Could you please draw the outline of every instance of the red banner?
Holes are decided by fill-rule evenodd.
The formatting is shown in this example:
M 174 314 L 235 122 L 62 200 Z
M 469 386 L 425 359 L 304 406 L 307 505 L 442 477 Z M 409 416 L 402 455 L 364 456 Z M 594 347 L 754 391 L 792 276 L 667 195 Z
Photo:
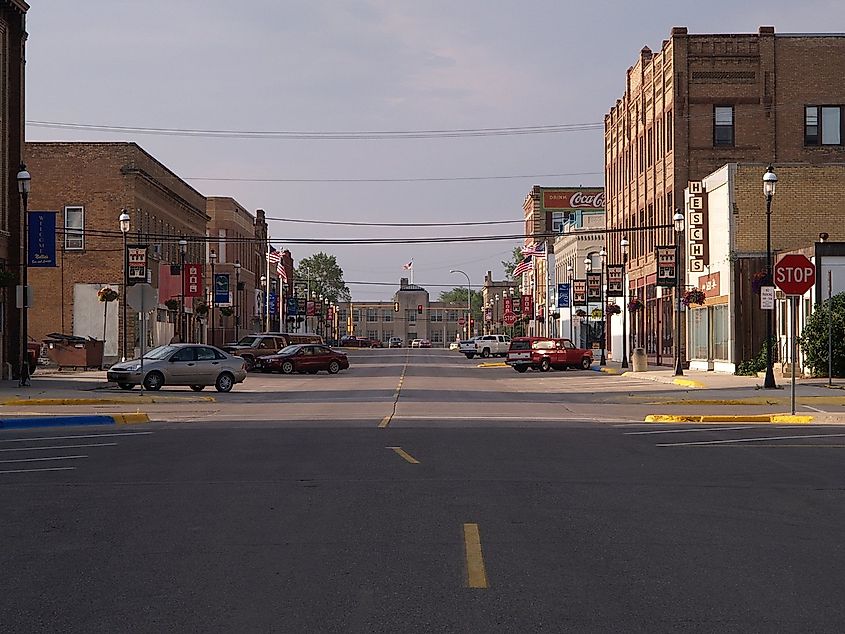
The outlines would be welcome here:
M 508 296 L 504 297 L 504 313 L 509 313 L 513 312 L 513 298 L 512 298 Z
M 185 264 L 185 270 L 183 276 L 183 293 L 185 297 L 203 297 L 203 264 Z
M 530 295 L 522 295 L 521 299 L 522 315 L 533 315 L 533 297 Z
M 312 317 L 315 316 L 316 312 L 315 302 L 313 301 L 307 301 L 306 308 L 306 316 Z

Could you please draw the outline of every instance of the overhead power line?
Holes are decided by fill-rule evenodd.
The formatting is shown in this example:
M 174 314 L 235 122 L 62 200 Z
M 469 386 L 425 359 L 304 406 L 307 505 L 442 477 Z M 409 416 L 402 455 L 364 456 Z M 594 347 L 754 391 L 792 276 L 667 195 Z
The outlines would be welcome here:
M 504 220 L 486 221 L 448 222 L 420 223 L 389 223 L 342 221 L 314 220 L 270 217 L 264 218 L 269 221 L 323 225 L 357 226 L 376 227 L 416 227 L 477 226 L 511 224 L 523 224 L 525 220 Z
M 597 171 L 593 172 L 562 173 L 548 174 L 498 175 L 484 176 L 430 177 L 367 178 L 251 178 L 229 177 L 178 177 L 188 181 L 237 182 L 268 183 L 379 183 L 432 182 L 476 181 L 522 179 L 531 178 L 554 178 L 584 176 L 603 176 L 604 172 Z

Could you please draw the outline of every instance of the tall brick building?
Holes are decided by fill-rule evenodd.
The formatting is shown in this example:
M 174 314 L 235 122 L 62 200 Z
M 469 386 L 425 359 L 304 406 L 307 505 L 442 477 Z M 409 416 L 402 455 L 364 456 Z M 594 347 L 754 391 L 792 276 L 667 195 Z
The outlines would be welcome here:
M 645 348 L 650 357 L 673 355 L 673 305 L 668 293 L 660 299 L 655 283 L 656 271 L 654 247 L 675 243 L 671 227 L 674 210 L 683 207 L 683 192 L 689 181 L 698 181 L 726 163 L 820 164 L 845 161 L 842 126 L 845 121 L 845 82 L 841 81 L 845 61 L 845 35 L 808 34 L 776 34 L 773 27 L 761 27 L 756 34 L 689 34 L 686 28 L 676 26 L 657 52 L 643 47 L 635 64 L 628 69 L 624 93 L 605 117 L 605 158 L 609 263 L 621 263 L 619 242 L 623 234 L 630 242 L 628 293 L 643 300 L 647 309 L 634 315 L 632 326 L 633 345 Z
M 127 243 L 148 245 L 147 253 L 151 284 L 159 290 L 160 305 L 149 326 L 147 346 L 168 342 L 176 329 L 176 313 L 165 309 L 163 302 L 179 293 L 180 273 L 171 274 L 171 264 L 179 264 L 181 259 L 178 240 L 187 239 L 186 263 L 205 263 L 206 198 L 135 143 L 115 142 L 31 142 L 25 146 L 26 161 L 33 180 L 28 209 L 57 212 L 56 267 L 30 269 L 29 281 L 34 293 L 34 305 L 30 310 L 30 335 L 38 341 L 53 331 L 102 339 L 105 327 L 105 355 L 108 361 L 122 356 L 123 247 L 118 218 L 125 208 L 131 217 Z M 122 296 L 105 311 L 96 292 L 105 285 L 119 291 Z M 136 312 L 130 311 L 127 316 L 128 357 L 139 344 L 135 335 Z M 188 317 L 189 328 L 194 329 L 194 321 Z M 187 312 L 191 312 L 192 302 L 186 302 Z
M 5 376 L 9 367 L 18 368 L 21 342 L 20 311 L 15 308 L 15 285 L 21 272 L 22 207 L 17 188 L 16 177 L 23 156 L 24 122 L 24 74 L 26 32 L 25 21 L 28 4 L 19 0 L 0 0 L 0 67 L 3 71 L 0 75 L 0 171 L 4 176 L 0 181 L 0 269 L 11 272 L 17 279 L 0 287 L 0 376 Z

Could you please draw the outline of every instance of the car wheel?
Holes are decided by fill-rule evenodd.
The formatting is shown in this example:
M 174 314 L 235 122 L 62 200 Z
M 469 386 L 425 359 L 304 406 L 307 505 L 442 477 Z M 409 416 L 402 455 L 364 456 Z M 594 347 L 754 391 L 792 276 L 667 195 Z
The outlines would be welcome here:
M 475 355 L 474 353 L 466 353 L 465 355 L 467 359 L 473 359 Z
M 482 351 L 481 356 L 484 358 L 489 358 L 491 355 L 490 349 L 488 348 L 484 348 Z
M 190 388 L 192 391 L 199 392 L 203 390 L 205 386 L 201 385 L 191 385 Z
M 148 373 L 144 379 L 143 384 L 144 388 L 149 391 L 159 391 L 164 384 L 164 377 L 160 372 L 155 371 Z
M 233 375 L 227 372 L 222 372 L 217 378 L 215 383 L 215 387 L 218 392 L 230 392 L 235 383 Z
M 540 364 L 540 368 L 539 368 L 541 372 L 547 372 L 551 369 L 551 365 L 549 359 L 547 358 L 543 358 Z
M 252 371 L 255 367 L 256 362 L 255 357 L 248 355 L 243 356 L 244 363 L 244 367 L 247 372 Z
M 131 390 L 135 387 L 134 386 L 133 384 L 125 383 L 118 383 L 119 388 L 125 390 Z
M 590 358 L 588 357 L 584 357 L 581 362 L 580 367 L 585 370 L 589 370 L 591 368 L 592 362 Z
M 340 368 L 340 364 L 336 361 L 331 361 L 328 366 L 328 372 L 331 374 L 335 374 L 339 372 Z
M 515 371 L 519 373 L 524 373 L 527 371 L 528 367 L 523 365 L 517 365 L 519 366 L 514 366 Z
M 281 372 L 284 374 L 292 374 L 294 371 L 294 363 L 291 361 L 284 361 L 281 366 Z

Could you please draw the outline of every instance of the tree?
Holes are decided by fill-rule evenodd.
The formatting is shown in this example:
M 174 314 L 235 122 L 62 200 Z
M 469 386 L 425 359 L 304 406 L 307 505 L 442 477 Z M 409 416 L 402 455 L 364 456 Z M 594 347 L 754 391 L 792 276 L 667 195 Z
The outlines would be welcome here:
M 439 296 L 439 301 L 453 303 L 465 307 L 467 303 L 467 291 L 466 287 L 457 287 L 447 291 L 442 291 Z M 482 316 L 483 298 L 481 291 L 471 290 L 470 301 L 471 311 L 474 318 L 478 319 Z
M 347 302 L 351 300 L 351 294 L 343 279 L 343 269 L 337 264 L 336 256 L 319 252 L 300 261 L 295 273 L 295 278 L 302 281 L 310 281 L 310 290 L 316 295 L 322 294 L 325 301 L 334 303 Z
M 521 247 L 518 246 L 513 248 L 510 260 L 501 261 L 507 279 L 513 280 L 513 272 L 515 268 L 524 258 Z
M 845 293 L 841 293 L 815 306 L 813 313 L 810 315 L 799 339 L 800 345 L 805 357 L 805 363 L 814 376 L 828 376 L 828 325 L 832 317 L 832 362 L 833 375 L 837 377 L 845 376 Z

